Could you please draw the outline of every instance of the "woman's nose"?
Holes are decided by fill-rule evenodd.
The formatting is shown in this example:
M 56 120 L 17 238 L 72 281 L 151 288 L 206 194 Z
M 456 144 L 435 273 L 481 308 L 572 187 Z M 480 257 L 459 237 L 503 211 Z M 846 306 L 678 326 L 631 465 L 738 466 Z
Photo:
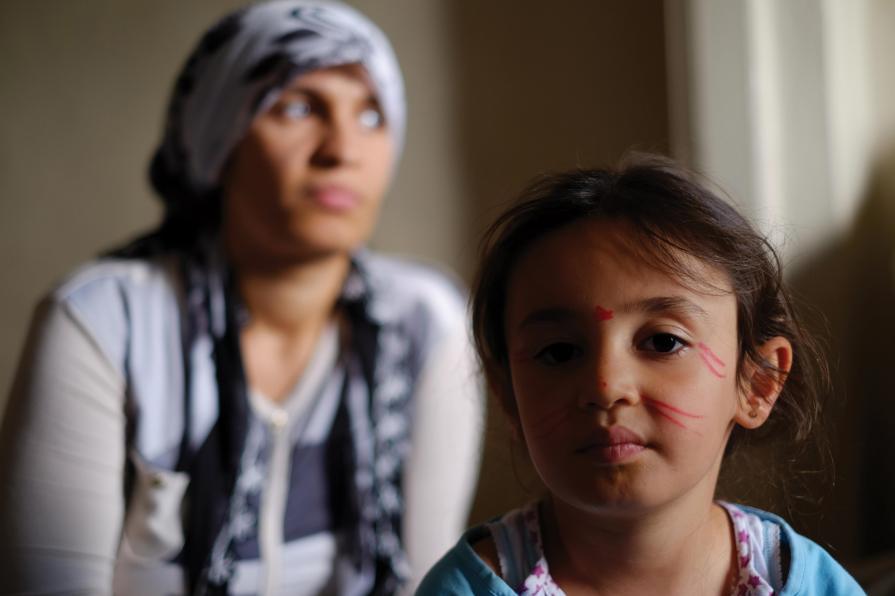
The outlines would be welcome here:
M 358 160 L 358 148 L 357 129 L 344 117 L 334 117 L 325 122 L 321 128 L 319 142 L 315 152 L 312 156 L 312 164 L 318 167 L 327 168 L 353 164 Z
M 615 352 L 611 348 L 601 350 L 592 357 L 591 362 L 581 387 L 578 405 L 583 408 L 596 408 L 608 410 L 620 404 L 633 405 L 637 400 L 636 384 L 633 377 L 633 365 L 623 353 Z

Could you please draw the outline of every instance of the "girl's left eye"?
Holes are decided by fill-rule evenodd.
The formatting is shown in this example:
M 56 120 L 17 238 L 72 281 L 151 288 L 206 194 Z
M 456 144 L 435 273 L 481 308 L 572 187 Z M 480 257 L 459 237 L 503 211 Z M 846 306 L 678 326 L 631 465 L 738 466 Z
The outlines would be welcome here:
M 645 339 L 640 345 L 641 349 L 662 354 L 673 354 L 684 348 L 687 344 L 683 340 L 672 334 L 668 333 L 657 333 Z
M 373 130 L 381 128 L 384 124 L 384 118 L 382 113 L 378 108 L 369 107 L 360 112 L 358 118 L 362 127 L 369 130 Z

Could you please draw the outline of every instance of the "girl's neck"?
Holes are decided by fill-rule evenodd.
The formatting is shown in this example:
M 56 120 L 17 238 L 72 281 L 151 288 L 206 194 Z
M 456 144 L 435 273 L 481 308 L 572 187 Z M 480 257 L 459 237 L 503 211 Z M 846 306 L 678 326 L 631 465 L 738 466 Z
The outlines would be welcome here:
M 543 524 L 545 554 L 553 577 L 569 596 L 580 594 L 640 594 L 651 593 L 674 594 L 725 594 L 729 592 L 735 566 L 730 525 L 726 512 L 709 498 L 700 502 L 690 498 L 642 516 L 604 516 L 576 509 L 555 499 L 549 500 L 545 508 Z

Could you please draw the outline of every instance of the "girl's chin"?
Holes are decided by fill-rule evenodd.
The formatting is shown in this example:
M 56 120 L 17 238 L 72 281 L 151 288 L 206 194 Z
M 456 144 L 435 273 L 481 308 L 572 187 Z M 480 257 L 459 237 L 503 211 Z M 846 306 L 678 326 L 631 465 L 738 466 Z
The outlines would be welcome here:
M 636 482 L 626 482 L 625 479 L 617 478 L 613 480 L 595 480 L 586 485 L 566 486 L 554 491 L 548 484 L 548 490 L 554 498 L 582 512 L 599 516 L 619 517 L 640 516 L 661 508 L 668 499 L 663 499 L 663 495 L 656 494 L 656 491 L 640 485 Z
M 573 504 L 575 508 L 581 514 L 594 520 L 616 521 L 633 521 L 647 517 L 657 509 L 653 505 L 636 500 L 626 499 L 611 500 L 592 499 Z

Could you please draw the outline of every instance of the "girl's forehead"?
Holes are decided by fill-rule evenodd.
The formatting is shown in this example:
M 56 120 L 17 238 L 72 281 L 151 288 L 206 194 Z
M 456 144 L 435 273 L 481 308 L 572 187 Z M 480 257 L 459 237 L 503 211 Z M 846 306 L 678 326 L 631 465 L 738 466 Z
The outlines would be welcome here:
M 656 246 L 657 240 L 639 232 L 633 225 L 620 220 L 582 219 L 548 233 L 532 242 L 519 257 L 508 278 L 508 298 L 518 292 L 538 294 L 550 299 L 583 300 L 588 297 L 623 300 L 626 296 L 654 294 L 690 294 L 709 297 L 732 295 L 732 286 L 725 270 L 680 250 Z

